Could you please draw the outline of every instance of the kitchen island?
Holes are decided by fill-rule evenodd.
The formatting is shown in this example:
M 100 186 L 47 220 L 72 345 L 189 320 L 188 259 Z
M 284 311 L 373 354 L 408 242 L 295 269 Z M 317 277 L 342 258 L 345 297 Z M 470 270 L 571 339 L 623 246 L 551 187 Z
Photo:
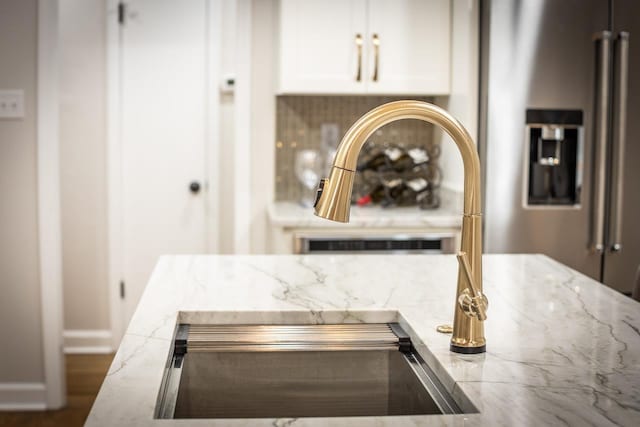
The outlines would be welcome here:
M 490 301 L 486 325 L 487 353 L 475 355 L 462 355 L 449 352 L 450 335 L 437 333 L 436 325 L 452 322 L 458 267 L 453 255 L 321 255 L 304 256 L 165 256 L 159 261 L 125 335 L 87 421 L 88 426 L 123 425 L 315 426 L 458 425 L 516 426 L 527 425 L 609 425 L 640 426 L 640 304 L 543 255 L 484 255 L 483 260 L 484 290 Z M 458 415 L 286 419 L 164 420 L 154 419 L 162 378 L 172 346 L 176 323 L 235 324 L 393 322 L 409 325 L 415 347 L 454 397 L 465 394 L 480 412 Z

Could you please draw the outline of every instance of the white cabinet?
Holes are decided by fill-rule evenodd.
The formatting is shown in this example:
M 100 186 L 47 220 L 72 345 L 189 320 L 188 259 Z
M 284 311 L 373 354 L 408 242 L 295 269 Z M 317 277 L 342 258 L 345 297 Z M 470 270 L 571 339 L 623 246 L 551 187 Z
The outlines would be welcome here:
M 379 41 L 378 77 L 376 82 L 370 74 L 366 91 L 375 94 L 420 94 L 439 95 L 448 93 L 450 82 L 450 0 L 368 0 L 368 30 L 370 42 L 377 36 Z M 375 73 L 375 46 L 369 58 L 369 71 Z
M 280 7 L 280 54 L 279 87 L 281 93 L 360 93 L 365 89 L 364 69 L 366 57 L 364 50 L 365 30 L 363 26 L 363 19 L 366 14 L 366 0 L 282 0 Z M 359 80 L 357 74 L 359 65 L 361 75 Z
M 280 94 L 387 94 L 438 95 L 448 94 L 450 89 L 451 5 L 448 0 L 281 0 L 279 24 L 279 61 L 278 86 Z

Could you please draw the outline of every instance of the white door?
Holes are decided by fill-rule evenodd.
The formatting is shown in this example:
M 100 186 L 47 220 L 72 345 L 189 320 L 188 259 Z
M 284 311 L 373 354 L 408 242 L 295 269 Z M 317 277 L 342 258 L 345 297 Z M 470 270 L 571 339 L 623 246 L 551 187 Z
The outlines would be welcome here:
M 364 93 L 365 86 L 366 50 L 364 45 L 366 28 L 366 0 L 282 0 L 280 4 L 280 26 L 279 39 L 280 49 L 279 68 L 279 93 L 333 94 L 350 93 Z
M 206 0 L 127 0 L 125 18 L 120 28 L 120 138 L 122 150 L 122 257 L 124 289 L 123 325 L 128 324 L 158 258 L 164 254 L 203 253 L 206 249 L 205 181 L 206 103 Z
M 368 94 L 407 94 L 411 95 L 424 94 L 435 95 L 449 93 L 450 87 L 451 2 L 447 0 L 368 0 L 368 32 L 366 42 L 367 47 L 370 51 L 366 77 Z M 376 79 L 374 79 L 376 68 L 376 49 L 378 50 Z

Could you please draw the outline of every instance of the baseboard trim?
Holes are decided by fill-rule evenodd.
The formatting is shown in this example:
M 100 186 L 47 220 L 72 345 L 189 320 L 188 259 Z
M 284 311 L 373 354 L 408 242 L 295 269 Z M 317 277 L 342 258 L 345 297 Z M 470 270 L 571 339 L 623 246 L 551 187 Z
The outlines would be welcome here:
M 110 346 L 71 346 L 64 348 L 64 353 L 67 354 L 108 354 L 114 352 Z
M 113 352 L 113 349 L 111 345 L 112 335 L 110 330 L 65 330 L 63 334 L 64 342 L 64 354 L 105 354 Z
M 46 388 L 44 383 L 0 383 L 0 411 L 41 411 L 47 409 L 46 398 Z

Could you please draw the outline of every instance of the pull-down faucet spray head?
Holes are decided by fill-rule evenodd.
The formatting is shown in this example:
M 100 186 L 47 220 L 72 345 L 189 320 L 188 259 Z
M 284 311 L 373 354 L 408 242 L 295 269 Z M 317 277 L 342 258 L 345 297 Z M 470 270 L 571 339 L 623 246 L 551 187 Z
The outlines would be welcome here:
M 323 218 L 339 222 L 349 222 L 351 197 L 355 172 L 356 171 L 348 170 L 333 166 L 328 179 L 321 179 L 317 192 L 315 206 L 315 214 Z M 331 195 L 331 197 L 322 197 L 323 194 Z
M 481 242 L 482 228 L 481 219 L 480 164 L 475 145 L 465 128 L 446 111 L 432 104 L 416 101 L 396 101 L 379 106 L 363 116 L 348 130 L 338 148 L 329 178 L 321 180 L 317 193 L 314 207 L 316 215 L 328 219 L 346 223 L 349 219 L 351 196 L 358 156 L 367 139 L 379 128 L 394 121 L 402 119 L 419 119 L 439 126 L 451 136 L 460 151 L 464 167 L 464 210 L 463 214 L 459 273 L 451 350 L 460 353 L 479 353 L 485 351 L 485 343 L 483 322 L 486 317 L 487 300 L 482 291 L 482 276 L 481 265 L 482 251 Z

